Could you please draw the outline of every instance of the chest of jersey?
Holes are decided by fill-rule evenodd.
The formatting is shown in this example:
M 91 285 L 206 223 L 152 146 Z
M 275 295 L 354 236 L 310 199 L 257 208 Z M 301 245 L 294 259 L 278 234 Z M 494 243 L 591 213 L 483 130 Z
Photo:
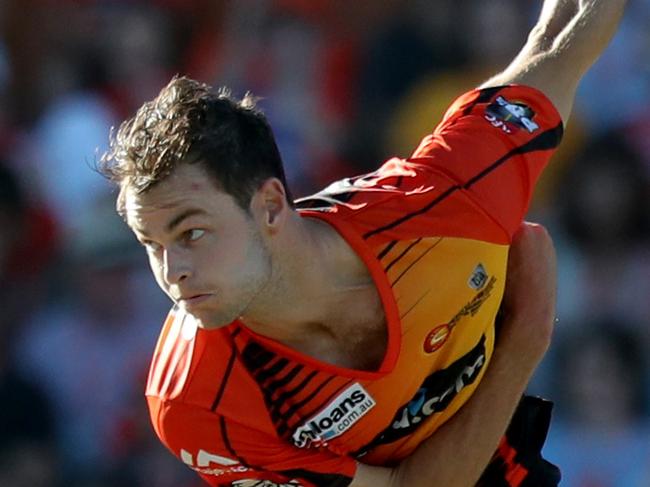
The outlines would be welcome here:
M 494 337 L 493 323 L 503 291 L 507 247 L 471 240 L 435 237 L 399 242 L 378 250 L 378 260 L 391 291 L 381 296 L 386 305 L 397 310 L 397 320 L 388 318 L 389 335 L 387 357 L 379 372 L 366 372 L 340 368 L 301 356 L 265 340 L 242 333 L 236 341 L 243 363 L 261 392 L 275 432 L 285 440 L 300 448 L 325 448 L 339 454 L 365 456 L 364 461 L 382 463 L 406 456 L 422 438 L 429 435 L 455 412 L 469 397 L 478 383 L 491 354 Z

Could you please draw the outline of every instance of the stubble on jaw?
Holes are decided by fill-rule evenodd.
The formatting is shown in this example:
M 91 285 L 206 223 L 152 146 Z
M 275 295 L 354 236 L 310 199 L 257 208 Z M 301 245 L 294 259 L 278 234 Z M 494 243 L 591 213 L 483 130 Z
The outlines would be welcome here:
M 236 284 L 231 282 L 234 296 L 232 301 L 219 309 L 212 310 L 208 309 L 203 312 L 203 319 L 199 316 L 194 316 L 202 328 L 213 329 L 226 326 L 258 309 L 265 309 L 264 303 L 272 301 L 275 296 L 273 261 L 271 254 L 261 237 L 255 229 L 251 227 L 249 235 L 248 244 L 244 258 L 244 267 L 240 269 L 243 273 L 238 276 Z M 217 294 L 216 299 L 228 299 L 228 297 Z

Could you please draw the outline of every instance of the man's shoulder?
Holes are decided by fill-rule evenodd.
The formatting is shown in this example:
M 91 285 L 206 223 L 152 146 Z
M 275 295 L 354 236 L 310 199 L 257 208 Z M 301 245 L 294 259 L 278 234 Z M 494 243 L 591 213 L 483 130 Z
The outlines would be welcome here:
M 437 166 L 416 158 L 406 159 L 392 158 L 385 162 L 378 170 L 364 175 L 335 182 L 320 192 L 297 201 L 296 207 L 301 214 L 326 220 L 347 237 L 364 240 L 373 247 L 395 240 L 411 240 L 430 237 L 451 236 L 475 236 L 476 232 L 466 230 L 479 229 L 486 225 L 484 215 L 463 191 L 458 191 L 459 187 L 457 181 L 443 169 L 444 164 L 439 160 Z M 445 158 L 444 153 L 439 159 Z
M 324 213 L 336 213 L 341 217 L 350 217 L 369 214 L 369 210 L 380 210 L 388 205 L 395 204 L 397 200 L 407 197 L 420 191 L 425 191 L 429 187 L 427 183 L 431 176 L 430 172 L 415 161 L 394 157 L 385 161 L 374 171 L 338 180 L 316 193 L 296 200 L 295 204 L 299 212 L 305 212 L 314 211 Z

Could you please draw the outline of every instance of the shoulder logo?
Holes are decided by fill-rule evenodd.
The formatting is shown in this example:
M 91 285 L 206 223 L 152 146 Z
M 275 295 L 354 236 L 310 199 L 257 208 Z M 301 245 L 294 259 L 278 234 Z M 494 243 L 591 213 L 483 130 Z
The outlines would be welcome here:
M 495 127 L 500 129 L 505 133 L 512 134 L 521 129 L 526 129 L 530 134 L 539 129 L 539 125 L 533 121 L 536 114 L 528 105 L 520 102 L 512 102 L 499 95 L 494 102 L 489 105 L 486 109 L 484 117 L 489 122 Z
M 359 383 L 354 383 L 342 392 L 321 411 L 309 419 L 296 429 L 292 437 L 294 444 L 299 447 L 320 446 L 326 446 L 328 441 L 342 434 L 349 429 L 377 404 L 367 391 Z

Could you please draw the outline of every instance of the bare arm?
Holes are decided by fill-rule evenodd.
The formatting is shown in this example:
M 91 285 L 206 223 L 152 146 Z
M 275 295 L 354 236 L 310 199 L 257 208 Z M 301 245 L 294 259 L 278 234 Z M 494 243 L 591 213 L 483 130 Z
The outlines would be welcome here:
M 549 97 L 560 113 L 564 121 L 568 121 L 579 81 L 600 55 L 614 35 L 623 13 L 627 0 L 545 0 L 539 20 L 532 30 L 524 47 L 508 67 L 482 85 L 484 87 L 512 84 L 522 84 L 532 86 L 539 89 Z
M 470 487 L 475 485 L 491 458 L 511 418 L 533 372 L 549 345 L 555 314 L 555 256 L 550 238 L 541 226 L 526 225 L 516 234 L 511 248 L 504 305 L 505 317 L 493 357 L 479 386 L 471 398 L 456 415 L 419 446 L 415 452 L 395 469 L 360 465 L 351 487 L 396 487 L 416 485 Z

